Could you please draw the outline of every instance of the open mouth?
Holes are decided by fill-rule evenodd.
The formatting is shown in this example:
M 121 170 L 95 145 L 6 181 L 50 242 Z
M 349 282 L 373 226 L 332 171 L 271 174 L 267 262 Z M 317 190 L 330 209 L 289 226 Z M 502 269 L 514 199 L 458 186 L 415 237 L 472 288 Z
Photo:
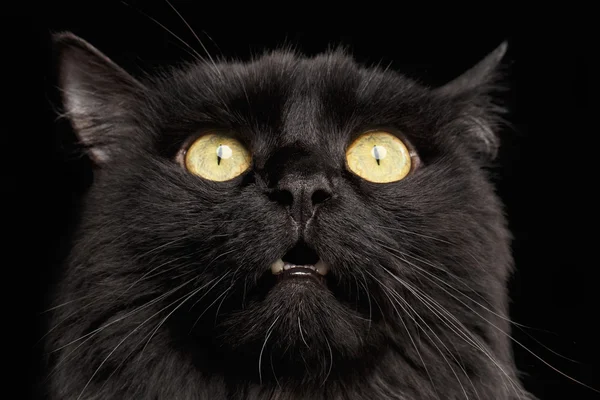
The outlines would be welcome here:
M 305 245 L 300 243 L 293 248 L 281 258 L 271 264 L 271 273 L 277 277 L 278 281 L 289 279 L 313 279 L 325 285 L 325 277 L 329 270 L 329 266 L 322 260 L 320 260 L 316 252 Z
M 279 280 L 294 278 L 310 278 L 317 279 L 319 282 L 324 283 L 325 277 L 328 271 L 328 267 L 321 259 L 314 265 L 309 264 L 307 265 L 296 265 L 279 259 L 271 265 L 271 271 L 273 275 L 276 275 Z
M 362 295 L 367 288 L 356 282 L 356 290 L 349 290 L 351 286 L 334 266 L 322 259 L 316 251 L 304 243 L 299 242 L 278 259 L 272 262 L 270 266 L 264 269 L 255 286 L 245 293 L 245 300 L 252 299 L 258 302 L 266 300 L 276 302 L 283 301 L 291 296 L 315 296 L 323 301 L 334 301 L 354 312 L 358 312 L 370 320 L 373 314 L 369 295 Z

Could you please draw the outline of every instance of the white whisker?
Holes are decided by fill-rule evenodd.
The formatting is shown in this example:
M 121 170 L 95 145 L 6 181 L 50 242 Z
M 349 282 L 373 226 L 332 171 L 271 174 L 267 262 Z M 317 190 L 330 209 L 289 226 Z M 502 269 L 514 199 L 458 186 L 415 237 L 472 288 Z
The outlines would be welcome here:
M 329 341 L 326 336 L 322 336 L 325 340 L 329 350 L 330 359 L 330 363 L 328 371 L 321 386 L 325 385 L 325 384 L 327 380 L 330 375 L 333 365 L 333 354 Z
M 197 40 L 205 52 L 209 59 L 213 65 L 215 70 L 218 74 L 221 74 L 214 60 L 208 51 L 206 47 L 189 24 L 185 19 L 179 12 L 171 3 L 169 0 L 165 0 L 165 1 L 173 10 L 183 22 Z
M 300 335 L 302 340 L 306 346 L 307 348 L 311 348 L 310 347 L 306 341 L 304 335 L 303 336 L 303 331 L 301 325 L 300 315 L 298 315 L 298 324 Z
M 266 345 L 269 338 L 272 333 L 273 328 L 276 323 L 280 317 L 281 316 L 277 316 L 273 322 L 267 330 L 267 331 L 264 342 L 262 346 L 259 356 L 258 364 L 259 380 L 262 385 L 262 369 L 261 371 L 262 356 Z
M 93 379 L 113 353 L 134 333 L 141 327 L 145 324 L 163 311 L 179 301 L 189 295 L 185 294 L 187 295 L 182 296 L 173 302 L 166 306 L 160 309 L 160 310 L 153 314 L 137 326 L 116 345 L 115 347 L 100 364 L 87 382 L 86 384 L 77 398 L 79 400 Z
M 170 312 L 167 315 L 158 325 L 154 330 L 145 345 L 141 352 L 142 353 L 156 333 L 169 317 L 176 311 L 191 298 L 210 283 L 203 285 L 195 290 L 178 305 Z M 223 275 L 217 282 L 213 287 L 221 281 L 227 275 Z M 210 290 L 203 295 L 204 297 Z
M 390 303 L 396 312 L 403 326 L 407 333 L 412 344 L 416 351 L 419 358 L 432 385 L 432 387 L 438 399 L 440 398 L 433 380 L 431 375 L 414 339 L 408 327 L 404 321 L 404 319 L 394 304 L 398 304 L 403 310 L 415 323 L 421 330 L 423 330 L 418 323 L 406 309 L 400 304 L 396 301 L 393 301 L 391 297 L 390 288 L 378 279 L 375 276 L 368 272 L 371 277 L 380 284 L 383 290 L 384 295 L 387 297 Z M 428 334 L 424 332 L 426 335 Z
M 202 56 L 191 46 L 185 41 L 178 36 L 157 20 L 146 13 L 138 9 L 136 9 L 136 10 L 145 16 L 158 25 L 178 40 L 189 49 L 193 52 L 197 59 L 201 60 Z M 122 1 L 122 3 L 130 7 L 132 7 L 131 5 L 124 1 Z
M 516 393 L 519 397 L 518 386 L 505 370 L 501 367 L 499 363 L 492 355 L 489 351 L 485 349 L 485 345 L 478 341 L 461 322 L 436 301 L 421 291 L 420 291 L 424 296 L 419 296 L 415 287 L 398 278 L 386 268 L 385 271 L 398 281 L 418 299 L 439 319 L 459 337 L 489 358 L 492 363 L 496 366 L 511 383 Z M 458 324 L 461 328 L 454 326 L 454 328 L 450 327 L 441 317 L 445 316 L 434 309 L 430 308 L 429 301 L 438 306 L 439 310 L 446 314 Z M 449 321 L 452 325 L 454 324 L 450 321 Z

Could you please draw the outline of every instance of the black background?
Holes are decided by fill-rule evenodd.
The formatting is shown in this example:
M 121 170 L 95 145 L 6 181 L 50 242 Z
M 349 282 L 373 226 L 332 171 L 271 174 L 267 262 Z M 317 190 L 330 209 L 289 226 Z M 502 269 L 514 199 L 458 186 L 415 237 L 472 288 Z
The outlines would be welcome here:
M 596 157 L 584 155 L 586 149 L 593 149 L 596 129 L 592 127 L 588 70 L 593 46 L 581 18 L 555 17 L 519 18 L 519 9 L 493 13 L 472 8 L 458 20 L 443 13 L 443 24 L 419 13 L 373 8 L 374 17 L 354 8 L 352 19 L 342 13 L 326 17 L 321 9 L 275 6 L 260 12 L 260 20 L 231 4 L 225 4 L 227 11 L 210 11 L 186 1 L 173 1 L 212 55 L 245 59 L 264 50 L 289 43 L 309 55 L 339 44 L 346 45 L 359 61 L 371 64 L 380 62 L 429 84 L 442 84 L 475 63 L 507 38 L 510 47 L 505 62 L 506 82 L 511 90 L 500 97 L 511 109 L 508 119 L 512 127 L 504 129 L 502 149 L 494 175 L 500 195 L 503 199 L 515 239 L 513 248 L 518 270 L 511 282 L 511 317 L 530 328 L 514 329 L 515 353 L 526 387 L 541 399 L 592 399 L 600 396 L 563 376 L 552 368 L 600 390 L 600 367 L 597 322 L 599 305 L 595 277 L 598 264 L 592 189 L 596 182 Z M 57 1 L 44 9 L 29 10 L 6 17 L 2 62 L 9 70 L 3 78 L 8 104 L 2 124 L 3 196 L 5 216 L 11 239 L 7 242 L 6 265 L 16 276 L 6 276 L 9 309 L 15 311 L 16 337 L 24 342 L 23 353 L 33 348 L 33 358 L 25 358 L 26 379 L 37 377 L 40 350 L 35 344 L 48 328 L 39 317 L 45 307 L 45 295 L 52 280 L 55 261 L 63 255 L 72 213 L 88 179 L 86 162 L 70 155 L 72 135 L 64 126 L 56 124 L 51 102 L 56 100 L 50 44 L 50 32 L 69 30 L 83 37 L 133 74 L 152 71 L 156 68 L 192 58 L 183 44 L 150 18 L 154 18 L 200 53 L 205 54 L 198 41 L 165 1 L 129 2 L 107 1 L 76 6 Z M 276 21 L 290 21 L 295 15 L 303 24 L 278 27 Z M 302 11 L 313 17 L 301 17 Z

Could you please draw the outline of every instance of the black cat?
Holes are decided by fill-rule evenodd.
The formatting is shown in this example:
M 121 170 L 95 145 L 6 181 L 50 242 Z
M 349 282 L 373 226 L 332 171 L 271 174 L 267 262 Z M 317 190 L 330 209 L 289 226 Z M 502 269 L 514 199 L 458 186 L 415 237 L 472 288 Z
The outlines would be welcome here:
M 484 170 L 500 145 L 494 131 L 500 117 L 491 97 L 498 65 L 507 49 L 504 43 L 465 74 L 440 88 L 427 88 L 395 72 L 360 66 L 340 51 L 307 58 L 287 51 L 274 52 L 247 63 L 203 62 L 139 82 L 86 42 L 69 33 L 54 36 L 64 111 L 96 166 L 71 253 L 56 290 L 51 332 L 48 336 L 50 398 L 61 399 L 530 399 L 518 379 L 510 348 L 506 282 L 512 268 L 510 242 L 502 207 Z

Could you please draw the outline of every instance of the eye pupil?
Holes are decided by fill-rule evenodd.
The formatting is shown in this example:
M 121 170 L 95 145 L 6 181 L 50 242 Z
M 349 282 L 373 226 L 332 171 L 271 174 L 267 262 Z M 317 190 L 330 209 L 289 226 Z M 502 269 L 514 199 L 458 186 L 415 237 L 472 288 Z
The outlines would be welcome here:
M 386 157 L 387 153 L 387 149 L 385 147 L 377 145 L 374 145 L 371 151 L 371 154 L 375 159 L 378 165 L 380 165 L 381 160 L 382 160 Z
M 220 143 L 216 150 L 217 157 L 217 161 L 218 165 L 220 165 L 221 159 L 227 159 L 231 158 L 233 152 L 229 146 L 221 144 Z

